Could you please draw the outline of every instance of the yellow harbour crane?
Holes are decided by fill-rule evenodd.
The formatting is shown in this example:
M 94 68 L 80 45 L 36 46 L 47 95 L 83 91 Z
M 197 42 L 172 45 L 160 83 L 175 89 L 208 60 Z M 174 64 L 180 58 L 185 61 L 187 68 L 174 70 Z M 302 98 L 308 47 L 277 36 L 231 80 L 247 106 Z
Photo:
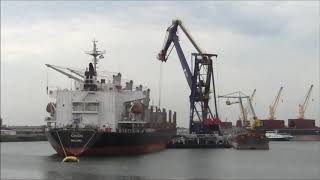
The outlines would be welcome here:
M 246 107 L 244 109 L 245 116 L 248 117 L 250 107 L 250 103 L 248 102 Z M 256 94 L 256 89 L 254 89 L 254 90 L 250 97 L 249 97 L 251 104 L 253 102 L 255 94 Z
M 269 105 L 269 120 L 274 120 L 275 118 L 275 113 L 277 109 L 278 105 L 281 95 L 283 88 L 284 87 L 280 87 L 280 88 L 275 99 L 271 105 Z
M 310 97 L 313 87 L 313 84 L 312 84 L 309 89 L 306 95 L 302 104 L 299 104 L 299 114 L 298 118 L 300 119 L 304 119 L 305 112 L 307 109 L 308 104 Z

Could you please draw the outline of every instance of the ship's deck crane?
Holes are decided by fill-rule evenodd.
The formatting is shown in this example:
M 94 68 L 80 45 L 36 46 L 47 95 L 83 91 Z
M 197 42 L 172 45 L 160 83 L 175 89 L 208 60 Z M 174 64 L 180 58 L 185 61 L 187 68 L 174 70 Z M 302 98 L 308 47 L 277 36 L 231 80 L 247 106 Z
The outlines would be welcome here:
M 275 99 L 271 105 L 269 105 L 269 120 L 274 120 L 275 118 L 275 113 L 280 99 L 283 88 L 284 87 L 280 87 L 280 88 Z
M 77 71 L 70 68 L 66 68 L 66 69 L 75 74 L 81 77 L 81 78 L 85 78 L 85 76 L 83 74 L 85 73 Z
M 65 68 L 53 65 L 48 64 L 44 64 L 48 67 L 57 71 L 58 72 L 59 72 L 64 75 L 72 79 L 73 79 L 78 82 L 83 82 L 83 79 L 81 79 L 75 76 L 70 73 L 66 72 L 63 70 L 61 69 L 66 69 L 80 76 L 80 74 L 79 73 L 75 73 L 76 71 L 69 68 Z
M 205 124 L 213 122 L 213 131 L 219 131 L 219 122 L 217 108 L 216 95 L 212 62 L 212 57 L 217 57 L 217 54 L 206 54 L 199 46 L 194 40 L 190 34 L 186 29 L 180 20 L 173 20 L 171 26 L 167 30 L 166 38 L 162 49 L 157 57 L 161 62 L 166 62 L 174 46 L 175 47 L 185 76 L 188 84 L 191 90 L 190 99 L 190 116 L 189 129 L 190 133 L 204 133 L 202 128 L 196 130 L 195 125 L 195 117 L 199 120 L 201 127 Z M 193 74 L 191 71 L 184 54 L 179 42 L 179 38 L 177 34 L 178 27 L 180 27 L 189 40 L 197 51 L 199 53 L 192 53 L 192 61 L 194 61 Z M 211 81 L 212 81 L 213 87 L 215 110 L 215 115 L 213 115 L 210 109 L 209 104 Z M 173 42 L 173 46 L 169 52 L 168 50 Z
M 73 79 L 78 82 L 84 82 L 84 80 L 82 80 L 86 77 L 82 74 L 84 74 L 84 72 L 80 72 L 76 70 L 69 68 L 56 66 L 56 65 L 45 64 L 46 66 L 55 70 L 72 79 Z M 86 54 L 88 54 L 94 57 L 93 60 L 93 66 L 95 73 L 97 67 L 96 67 L 98 60 L 104 58 L 103 54 L 107 53 L 104 51 L 99 51 L 97 47 L 96 46 L 96 42 L 99 42 L 95 40 L 93 40 L 93 50 L 91 51 L 86 52 Z M 77 77 L 71 74 L 73 73 L 80 77 Z M 71 73 L 64 71 L 67 70 L 71 72 Z
M 304 119 L 304 115 L 307 108 L 307 107 L 310 97 L 313 87 L 313 85 L 311 85 L 306 95 L 302 104 L 299 104 L 299 114 L 298 118 L 300 119 Z

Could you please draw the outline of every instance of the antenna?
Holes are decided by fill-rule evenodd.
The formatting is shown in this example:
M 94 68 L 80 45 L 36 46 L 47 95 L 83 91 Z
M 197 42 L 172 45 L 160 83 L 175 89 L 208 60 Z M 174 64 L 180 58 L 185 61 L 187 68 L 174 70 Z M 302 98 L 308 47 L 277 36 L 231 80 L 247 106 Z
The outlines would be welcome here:
M 46 69 L 46 92 L 48 95 L 48 66 Z
M 91 51 L 87 51 L 86 54 L 88 54 L 92 56 L 93 56 L 94 71 L 96 72 L 96 66 L 98 62 L 99 59 L 103 59 L 105 57 L 102 55 L 106 53 L 105 49 L 104 51 L 99 51 L 97 47 L 96 48 L 96 44 L 98 41 L 94 39 L 93 42 L 93 50 Z

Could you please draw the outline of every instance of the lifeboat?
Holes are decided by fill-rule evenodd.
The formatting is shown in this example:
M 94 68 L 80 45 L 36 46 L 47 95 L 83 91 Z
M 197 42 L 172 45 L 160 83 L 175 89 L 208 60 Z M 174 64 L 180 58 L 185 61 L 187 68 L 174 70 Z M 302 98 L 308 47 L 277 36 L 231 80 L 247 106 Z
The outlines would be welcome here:
M 47 104 L 46 111 L 49 113 L 54 113 L 55 111 L 55 107 L 56 107 L 55 103 L 51 102 Z
M 138 114 L 142 113 L 143 111 L 143 106 L 141 102 L 137 101 L 133 102 L 133 103 L 130 109 L 131 113 Z

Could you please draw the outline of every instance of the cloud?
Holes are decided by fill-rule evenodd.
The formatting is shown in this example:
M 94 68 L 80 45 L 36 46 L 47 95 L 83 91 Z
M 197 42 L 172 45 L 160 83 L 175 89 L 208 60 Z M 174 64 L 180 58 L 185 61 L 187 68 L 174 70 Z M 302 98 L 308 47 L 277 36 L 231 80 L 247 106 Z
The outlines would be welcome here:
M 1 18 L 2 22 L 1 31 L 1 94 L 3 98 L 1 102 L 2 111 L 4 118 L 15 124 L 44 124 L 43 119 L 46 114 L 44 108 L 49 100 L 44 91 L 46 86 L 46 63 L 77 68 L 84 68 L 91 58 L 83 52 L 91 49 L 91 41 L 94 37 L 99 40 L 98 47 L 106 49 L 107 53 L 99 65 L 100 70 L 121 71 L 126 79 L 132 79 L 138 84 L 144 84 L 152 89 L 152 97 L 154 105 L 158 103 L 159 89 L 159 74 L 160 64 L 155 57 L 162 46 L 166 29 L 171 23 L 172 18 L 179 17 L 203 49 L 210 53 L 215 53 L 219 55 L 215 65 L 218 89 L 220 94 L 241 90 L 248 94 L 255 88 L 257 89 L 256 104 L 256 110 L 259 117 L 267 117 L 267 107 L 272 101 L 279 87 L 284 86 L 284 103 L 279 105 L 278 118 L 285 119 L 295 117 L 297 113 L 297 106 L 310 84 L 315 84 L 313 97 L 315 101 L 311 102 L 307 113 L 308 117 L 319 117 L 319 49 L 319 28 L 318 24 L 319 10 L 314 7 L 320 2 L 301 3 L 297 2 L 206 2 L 202 3 L 188 2 L 140 2 L 136 3 L 128 2 L 50 2 L 1 2 Z M 178 125 L 187 126 L 189 110 L 189 90 L 176 53 L 173 51 L 168 62 L 163 64 L 162 85 L 162 105 L 178 111 Z M 70 87 L 70 79 L 49 70 L 49 85 Z M 234 121 L 238 116 L 239 111 L 236 106 L 232 110 L 224 106 L 221 100 L 219 108 L 222 118 Z M 188 60 L 194 49 L 183 34 L 179 33 L 182 47 Z M 17 114 L 18 109 L 24 113 Z M 21 82 L 18 88 L 16 82 Z M 28 104 L 33 101 L 32 107 Z M 35 97 L 31 101 L 29 97 Z

